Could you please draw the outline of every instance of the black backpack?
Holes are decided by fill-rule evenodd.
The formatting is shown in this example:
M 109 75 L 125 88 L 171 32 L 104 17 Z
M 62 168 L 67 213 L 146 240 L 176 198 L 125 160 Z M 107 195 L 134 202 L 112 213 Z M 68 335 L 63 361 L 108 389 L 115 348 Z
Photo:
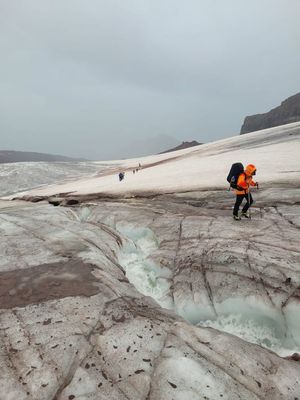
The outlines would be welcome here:
M 227 177 L 227 181 L 230 183 L 230 187 L 236 189 L 237 189 L 237 185 L 238 177 L 244 172 L 244 168 L 242 163 L 234 163 L 231 167 L 231 168 Z

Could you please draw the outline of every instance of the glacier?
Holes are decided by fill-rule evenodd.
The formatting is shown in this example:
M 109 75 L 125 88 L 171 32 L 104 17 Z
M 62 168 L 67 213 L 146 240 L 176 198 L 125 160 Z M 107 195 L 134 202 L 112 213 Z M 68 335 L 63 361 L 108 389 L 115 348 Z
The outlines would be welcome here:
M 295 123 L 172 153 L 129 160 L 117 160 L 107 164 L 104 169 L 79 178 L 24 191 L 22 184 L 15 186 L 11 196 L 4 187 L 0 204 L 0 366 L 0 400 L 130 399 L 134 400 L 209 399 L 282 399 L 295 400 L 300 398 L 300 313 L 300 173 L 300 123 Z M 252 193 L 255 199 L 251 220 L 232 221 L 233 194 L 228 190 L 225 179 L 228 169 L 234 161 L 250 162 L 256 165 L 261 189 Z M 120 183 L 116 177 L 120 169 L 125 170 L 125 179 Z M 139 163 L 143 166 L 136 175 L 131 172 Z M 53 208 L 53 198 L 59 206 Z
M 66 181 L 74 180 L 78 181 L 78 179 L 93 175 L 98 176 L 105 173 L 114 167 L 110 164 L 95 162 L 18 162 L 16 163 L 0 163 L 0 196 L 5 196 L 12 195 L 17 192 L 23 191 L 39 187 L 49 186 L 51 184 L 63 183 Z

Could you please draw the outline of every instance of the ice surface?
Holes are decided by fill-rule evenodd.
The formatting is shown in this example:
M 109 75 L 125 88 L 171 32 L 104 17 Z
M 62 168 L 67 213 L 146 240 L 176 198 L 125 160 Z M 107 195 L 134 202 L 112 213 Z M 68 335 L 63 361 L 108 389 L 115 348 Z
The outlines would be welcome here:
M 197 302 L 195 295 L 192 301 L 187 297 L 187 293 L 183 293 L 182 299 L 177 295 L 175 305 L 171 295 L 170 283 L 172 274 L 168 268 L 161 269 L 160 265 L 154 263 L 151 257 L 159 248 L 159 240 L 151 229 L 135 224 L 130 224 L 124 221 L 116 223 L 116 228 L 125 240 L 119 256 L 119 262 L 125 268 L 127 277 L 134 286 L 142 293 L 153 298 L 163 307 L 175 310 L 177 314 L 194 324 L 201 326 L 209 326 L 235 335 L 248 341 L 265 347 L 283 356 L 299 351 L 300 318 L 295 311 L 291 311 L 293 307 L 289 305 L 290 309 L 286 308 L 285 315 L 271 304 L 265 303 L 261 297 L 249 296 L 245 299 L 232 297 L 221 303 L 215 303 L 213 308 L 200 297 Z M 186 230 L 185 235 L 191 234 L 191 230 Z
M 82 204 L 72 207 L 52 207 L 46 203 L 0 202 L 0 254 L 1 292 L 6 301 L 18 297 L 18 307 L 0 309 L 0 383 L 3 393 L 14 400 L 29 398 L 67 400 L 73 398 L 96 400 L 146 399 L 157 400 L 212 398 L 256 400 L 260 399 L 293 400 L 300 397 L 300 366 L 298 362 L 283 359 L 274 353 L 289 354 L 300 349 L 299 285 L 300 281 L 299 200 L 299 123 L 234 138 L 171 154 L 140 159 L 143 169 L 137 174 L 128 173 L 120 186 L 116 171 L 34 191 L 30 195 L 74 191 L 78 194 L 103 193 L 92 197 L 77 197 Z M 255 193 L 256 202 L 252 220 L 237 224 L 231 217 L 233 198 L 226 190 L 225 176 L 232 161 L 252 162 L 258 165 L 258 178 L 262 183 L 262 190 Z M 86 288 L 87 282 L 86 273 L 90 268 L 92 283 L 87 292 L 60 292 L 66 283 L 72 283 L 71 288 Z M 32 303 L 42 282 L 48 279 L 50 287 L 42 293 L 38 304 Z M 215 328 L 193 326 L 177 316 L 172 308 L 194 324 L 199 322 Z M 119 164 L 122 169 L 135 167 L 138 160 L 125 160 Z M 45 268 L 44 263 L 57 263 L 56 274 Z M 119 197 L 115 201 L 99 200 L 108 193 Z M 81 275 L 77 276 L 73 262 L 82 263 Z M 11 294 L 6 292 L 8 284 L 14 286 Z M 38 268 L 42 275 L 33 274 L 33 268 Z M 136 288 L 125 278 L 123 267 L 127 276 Z M 55 292 L 57 297 L 49 299 Z
M 273 321 L 267 318 L 263 319 L 260 317 L 256 319 L 247 317 L 243 314 L 227 314 L 229 315 L 219 317 L 215 320 L 207 320 L 199 323 L 199 326 L 210 327 L 235 335 L 251 343 L 254 343 L 269 349 L 275 352 L 281 356 L 286 356 L 298 351 L 300 350 L 297 346 L 289 348 L 284 345 L 285 339 L 283 336 L 278 336 Z
M 81 399 L 83 395 L 83 399 L 87 398 L 88 395 L 94 392 L 97 386 L 97 383 L 95 379 L 91 378 L 87 372 L 83 368 L 79 367 L 76 371 L 76 372 L 73 378 L 72 382 L 64 392 L 63 395 L 64 396 L 71 398 L 73 393 L 76 393 L 76 398 Z
M 216 315 L 213 309 L 210 305 L 205 302 L 202 303 L 201 300 L 196 303 L 194 299 L 192 300 L 187 297 L 188 296 L 183 295 L 181 299 L 180 295 L 175 297 L 175 307 L 174 309 L 176 313 L 185 319 L 193 324 L 197 324 L 201 321 L 205 321 L 211 318 L 213 319 Z
M 170 309 L 173 308 L 173 304 L 170 292 L 170 271 L 166 268 L 162 268 L 147 257 L 158 248 L 157 240 L 153 232 L 148 228 L 142 228 L 125 222 L 116 224 L 116 228 L 126 240 L 118 257 L 120 265 L 124 267 L 128 279 L 143 295 L 150 296 L 159 303 L 162 307 Z
M 46 162 L 22 162 L 18 163 L 8 163 L 0 164 L 0 196 L 5 196 L 22 191 L 31 189 L 37 187 L 45 186 L 59 182 L 61 184 L 66 181 L 77 179 L 96 174 L 100 174 L 112 168 L 112 166 L 99 163 L 87 162 L 54 162 L 50 163 Z
M 300 325 L 299 306 L 299 302 L 295 301 L 295 299 L 294 299 L 285 307 L 286 321 L 286 322 L 289 327 L 290 333 L 293 339 L 297 345 L 298 350 L 296 351 L 300 352 Z
M 291 306 L 285 310 L 285 316 L 279 311 L 261 302 L 261 300 L 249 299 L 246 301 L 243 299 L 229 298 L 221 304 L 215 303 L 214 310 L 207 305 L 190 301 L 183 297 L 182 299 L 177 298 L 174 309 L 177 313 L 188 321 L 199 326 L 210 327 L 233 334 L 245 340 L 265 347 L 273 351 L 282 356 L 285 356 L 300 351 L 299 340 L 300 328 L 299 305 Z M 133 284 L 135 279 L 132 279 Z

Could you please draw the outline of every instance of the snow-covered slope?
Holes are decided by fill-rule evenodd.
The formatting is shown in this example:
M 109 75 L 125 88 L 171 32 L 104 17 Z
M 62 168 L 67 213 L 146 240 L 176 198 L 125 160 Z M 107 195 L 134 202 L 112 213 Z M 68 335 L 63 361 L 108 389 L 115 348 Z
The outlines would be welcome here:
M 223 189 L 226 184 L 226 177 L 232 163 L 240 161 L 245 164 L 252 163 L 257 166 L 257 179 L 265 186 L 296 184 L 300 186 L 300 122 L 231 138 L 171 153 L 130 160 L 112 162 L 112 164 L 123 163 L 113 173 L 97 178 L 84 179 L 68 184 L 57 185 L 28 192 L 27 195 L 36 195 L 47 196 L 59 193 L 71 193 L 75 195 L 98 193 L 109 195 L 128 195 L 181 192 L 194 190 Z M 119 183 L 117 171 L 126 171 L 124 180 Z M 133 174 L 131 170 L 137 168 L 138 163 L 142 163 L 142 170 L 137 173 Z

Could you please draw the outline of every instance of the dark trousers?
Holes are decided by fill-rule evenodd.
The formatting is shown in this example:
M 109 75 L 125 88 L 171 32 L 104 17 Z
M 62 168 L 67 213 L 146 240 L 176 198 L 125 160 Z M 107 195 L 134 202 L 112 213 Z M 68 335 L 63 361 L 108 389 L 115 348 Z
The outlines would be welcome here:
M 233 215 L 239 216 L 238 215 L 239 208 L 244 198 L 246 199 L 246 203 L 243 208 L 242 211 L 242 212 L 246 213 L 248 209 L 252 204 L 253 203 L 253 199 L 251 193 L 249 194 L 250 195 L 246 194 L 236 195 L 236 201 L 234 206 Z M 249 199 L 248 198 L 249 195 Z M 249 201 L 250 199 L 250 203 Z

